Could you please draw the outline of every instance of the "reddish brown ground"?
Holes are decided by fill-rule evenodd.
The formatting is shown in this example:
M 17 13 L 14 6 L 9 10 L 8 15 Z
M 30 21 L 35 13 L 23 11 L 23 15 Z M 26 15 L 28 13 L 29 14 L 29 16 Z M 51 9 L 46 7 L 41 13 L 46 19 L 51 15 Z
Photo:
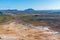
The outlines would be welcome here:
M 13 21 L 12 23 L 3 25 L 0 25 L 1 29 L 0 27 L 0 40 L 60 40 L 60 36 L 47 33 L 43 31 L 38 30 L 34 30 L 25 28 L 22 27 L 26 27 L 24 25 L 20 24 L 15 24 Z

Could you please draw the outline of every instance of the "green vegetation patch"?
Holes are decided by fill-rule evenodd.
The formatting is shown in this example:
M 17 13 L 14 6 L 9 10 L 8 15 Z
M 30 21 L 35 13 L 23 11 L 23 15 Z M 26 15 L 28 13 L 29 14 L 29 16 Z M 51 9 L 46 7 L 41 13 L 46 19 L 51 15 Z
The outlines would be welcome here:
M 0 15 L 0 24 L 3 23 L 8 22 L 8 21 L 13 19 L 14 17 L 10 15 Z
M 35 20 L 31 17 L 29 16 L 21 16 L 21 19 L 26 22 L 31 22 Z

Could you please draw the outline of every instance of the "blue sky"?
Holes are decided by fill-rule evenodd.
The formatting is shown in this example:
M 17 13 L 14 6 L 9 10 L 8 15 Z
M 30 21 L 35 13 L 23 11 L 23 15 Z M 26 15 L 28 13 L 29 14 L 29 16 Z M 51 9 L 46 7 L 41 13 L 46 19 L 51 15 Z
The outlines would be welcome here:
M 32 8 L 38 10 L 47 10 L 56 9 L 60 9 L 60 0 L 0 0 L 0 9 L 4 9 L 2 10 L 7 9 L 16 9 L 23 10 L 28 8 Z

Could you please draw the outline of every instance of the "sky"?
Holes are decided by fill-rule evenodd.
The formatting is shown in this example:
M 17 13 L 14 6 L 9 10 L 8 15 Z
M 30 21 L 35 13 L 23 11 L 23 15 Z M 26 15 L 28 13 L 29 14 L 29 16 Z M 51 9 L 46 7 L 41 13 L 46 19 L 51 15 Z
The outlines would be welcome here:
M 0 10 L 11 9 L 15 9 L 22 10 L 30 8 L 32 8 L 36 10 L 51 10 L 60 9 L 60 0 L 0 0 Z

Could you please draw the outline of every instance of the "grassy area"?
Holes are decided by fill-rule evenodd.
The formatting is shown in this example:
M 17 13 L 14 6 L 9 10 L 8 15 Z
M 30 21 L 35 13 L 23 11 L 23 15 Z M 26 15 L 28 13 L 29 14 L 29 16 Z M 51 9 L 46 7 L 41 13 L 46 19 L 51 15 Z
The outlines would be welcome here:
M 0 15 L 0 24 L 3 23 L 8 22 L 8 21 L 13 19 L 14 17 L 10 15 Z
M 27 15 L 25 16 L 21 16 L 21 19 L 25 22 L 32 23 L 30 24 L 37 25 L 43 25 L 43 26 L 47 25 L 47 22 L 43 19 L 37 19 L 33 16 L 35 15 L 28 15 L 30 16 Z M 49 23 L 49 22 L 48 21 L 48 23 Z
M 29 16 L 21 16 L 21 19 L 26 22 L 31 22 L 35 20 Z

